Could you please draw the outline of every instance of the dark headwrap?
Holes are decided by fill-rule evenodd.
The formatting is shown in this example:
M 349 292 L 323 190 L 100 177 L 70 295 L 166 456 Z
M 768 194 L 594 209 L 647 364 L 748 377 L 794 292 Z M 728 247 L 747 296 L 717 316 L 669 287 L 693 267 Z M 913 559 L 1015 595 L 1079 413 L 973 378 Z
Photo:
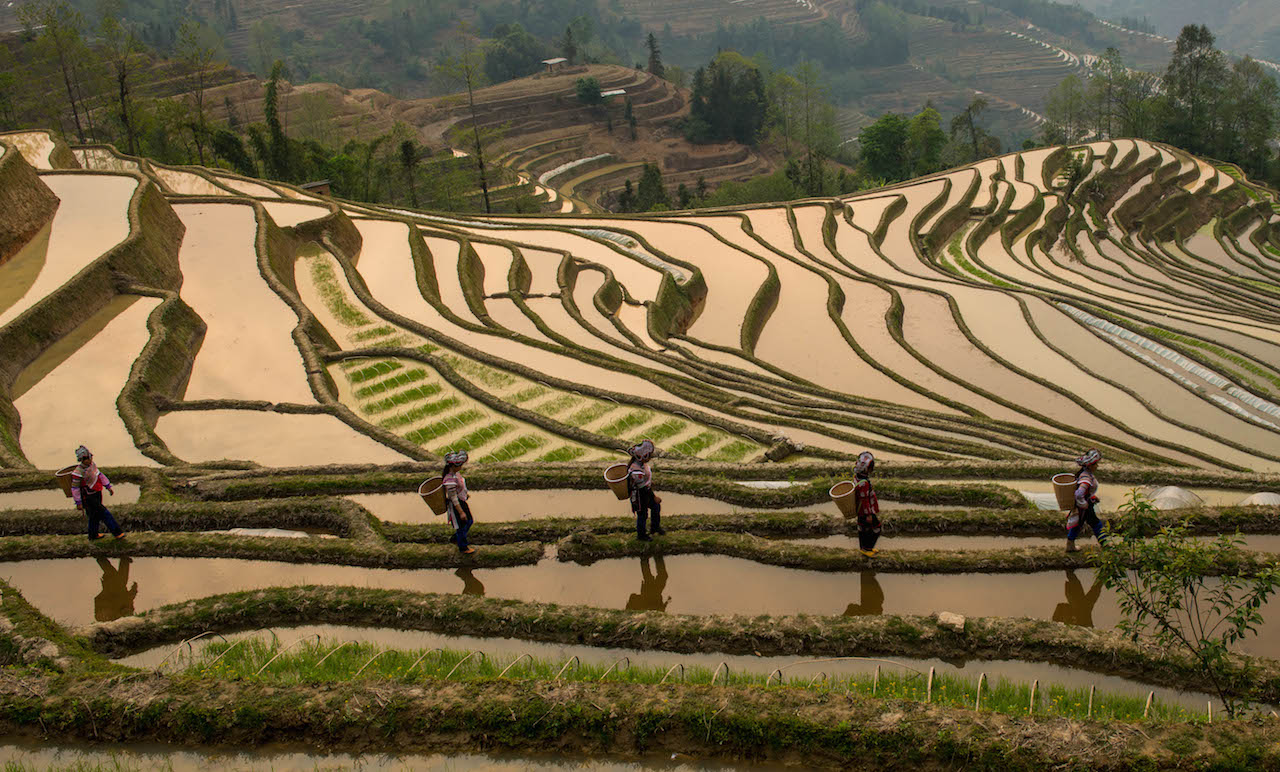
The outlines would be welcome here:
M 1087 467 L 1100 461 L 1102 456 L 1099 450 L 1095 448 L 1087 451 L 1083 455 L 1076 459 L 1076 463 L 1082 467 Z
M 870 473 L 874 466 L 874 457 L 872 453 L 868 451 L 863 451 L 857 458 L 854 469 L 855 475 L 866 475 Z
M 444 458 L 445 463 L 448 465 L 460 467 L 466 463 L 469 457 L 467 451 L 463 450 L 446 454 Z
M 629 451 L 632 458 L 639 460 L 644 460 L 652 456 L 655 451 L 654 443 L 650 439 L 646 439 L 634 446 Z

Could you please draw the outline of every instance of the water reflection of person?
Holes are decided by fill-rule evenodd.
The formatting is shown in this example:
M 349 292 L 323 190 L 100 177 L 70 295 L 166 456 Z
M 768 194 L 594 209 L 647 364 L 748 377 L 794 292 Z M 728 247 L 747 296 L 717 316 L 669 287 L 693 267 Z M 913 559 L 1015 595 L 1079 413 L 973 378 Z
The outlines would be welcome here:
M 485 592 L 485 587 L 474 575 L 472 569 L 468 568 L 460 568 L 455 571 L 455 576 L 463 580 L 464 586 L 461 594 L 469 595 L 484 596 Z
M 1103 588 L 1102 582 L 1096 578 L 1087 594 L 1084 590 L 1082 584 L 1076 576 L 1074 570 L 1067 569 L 1066 573 L 1065 592 L 1066 602 L 1057 605 L 1052 616 L 1053 621 L 1080 626 L 1093 627 L 1092 613 Z
M 850 603 L 843 614 L 847 616 L 879 615 L 883 613 L 885 595 L 876 577 L 873 570 L 862 570 L 860 574 L 860 603 Z
M 111 621 L 134 614 L 134 602 L 139 589 L 136 580 L 130 588 L 128 584 L 131 557 L 121 557 L 118 569 L 107 558 L 99 557 L 97 562 L 103 573 L 101 582 L 103 591 L 95 598 L 95 619 L 100 622 Z
M 626 609 L 641 611 L 648 610 L 665 611 L 671 599 L 670 595 L 664 599 L 663 594 L 668 578 L 663 556 L 659 555 L 653 558 L 655 571 L 650 571 L 649 556 L 641 557 L 642 583 L 639 593 L 631 595 L 626 605 Z

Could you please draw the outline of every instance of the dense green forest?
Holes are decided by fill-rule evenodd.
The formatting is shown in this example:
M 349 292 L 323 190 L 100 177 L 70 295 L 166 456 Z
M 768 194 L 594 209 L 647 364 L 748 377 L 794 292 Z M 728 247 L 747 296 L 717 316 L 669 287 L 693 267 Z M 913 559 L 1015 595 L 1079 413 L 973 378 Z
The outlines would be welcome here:
M 1122 136 L 1164 141 L 1203 156 L 1233 162 L 1258 179 L 1280 184 L 1280 165 L 1273 146 L 1280 128 L 1280 90 L 1271 72 L 1249 57 L 1234 62 L 1216 46 L 1213 34 L 1203 25 L 1189 25 L 1182 30 L 1163 78 L 1127 68 L 1119 51 L 1110 49 L 1101 57 L 1088 78 L 1067 77 L 1050 95 L 1043 142 L 1052 144 L 1077 141 L 1092 136 L 1103 137 Z

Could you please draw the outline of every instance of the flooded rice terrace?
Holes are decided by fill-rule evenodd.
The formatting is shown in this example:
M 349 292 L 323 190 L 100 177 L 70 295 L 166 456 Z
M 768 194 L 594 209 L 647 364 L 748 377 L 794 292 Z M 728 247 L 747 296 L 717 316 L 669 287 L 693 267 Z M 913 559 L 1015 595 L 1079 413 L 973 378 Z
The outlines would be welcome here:
M 842 573 L 789 569 L 723 556 L 683 555 L 602 560 L 587 566 L 547 558 L 534 565 L 487 569 L 386 569 L 213 558 L 114 558 L 17 561 L 0 566 L 0 574 L 39 609 L 61 623 L 75 626 L 114 619 L 160 606 L 215 594 L 279 586 L 332 585 L 474 595 L 515 600 L 694 615 L 927 615 L 945 610 L 965 615 L 1037 618 L 1084 626 L 1113 627 L 1120 617 L 1115 600 L 1087 569 L 1019 574 L 906 574 L 865 571 Z M 1271 620 L 1241 647 L 1252 654 L 1280 657 L 1279 621 Z

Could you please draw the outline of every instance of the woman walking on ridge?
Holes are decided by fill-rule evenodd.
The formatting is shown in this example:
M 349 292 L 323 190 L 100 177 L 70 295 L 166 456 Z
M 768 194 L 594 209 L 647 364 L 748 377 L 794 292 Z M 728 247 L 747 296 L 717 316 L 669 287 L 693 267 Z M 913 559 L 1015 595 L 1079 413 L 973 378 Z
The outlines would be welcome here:
M 124 538 L 125 534 L 102 502 L 102 492 L 104 488 L 114 497 L 114 490 L 107 476 L 97 468 L 90 450 L 82 444 L 76 449 L 75 454 L 78 463 L 71 473 L 71 492 L 76 508 L 84 511 L 88 517 L 88 540 L 100 539 L 99 526 L 106 525 L 116 539 Z
M 858 456 L 854 467 L 856 482 L 854 492 L 855 508 L 858 527 L 860 549 L 863 554 L 869 557 L 874 556 L 878 551 L 875 546 L 881 534 L 881 524 L 878 516 L 879 510 L 878 501 L 869 478 L 873 472 L 875 462 L 873 454 L 865 450 Z
M 460 472 L 461 468 L 469 460 L 466 450 L 445 454 L 445 464 L 442 476 L 446 502 L 446 515 L 449 523 L 456 531 L 450 540 L 455 542 L 460 552 L 464 554 L 472 554 L 476 550 L 468 544 L 468 535 L 474 521 L 468 502 L 469 497 L 465 479 Z
M 628 467 L 628 484 L 632 509 L 636 516 L 637 539 L 643 541 L 651 541 L 650 534 L 664 535 L 665 531 L 660 525 L 660 510 L 661 498 L 654 494 L 652 486 L 653 475 L 650 462 L 655 450 L 654 442 L 646 439 L 630 449 L 631 461 Z M 646 519 L 650 520 L 649 533 L 646 533 Z
M 1100 546 L 1104 545 L 1106 538 L 1105 527 L 1096 513 L 1098 482 L 1094 473 L 1101 458 L 1101 452 L 1096 449 L 1091 449 L 1076 460 L 1080 467 L 1075 476 L 1076 483 L 1075 498 L 1076 509 L 1068 519 L 1066 552 L 1077 552 L 1081 549 L 1075 542 L 1083 524 L 1088 524 Z

